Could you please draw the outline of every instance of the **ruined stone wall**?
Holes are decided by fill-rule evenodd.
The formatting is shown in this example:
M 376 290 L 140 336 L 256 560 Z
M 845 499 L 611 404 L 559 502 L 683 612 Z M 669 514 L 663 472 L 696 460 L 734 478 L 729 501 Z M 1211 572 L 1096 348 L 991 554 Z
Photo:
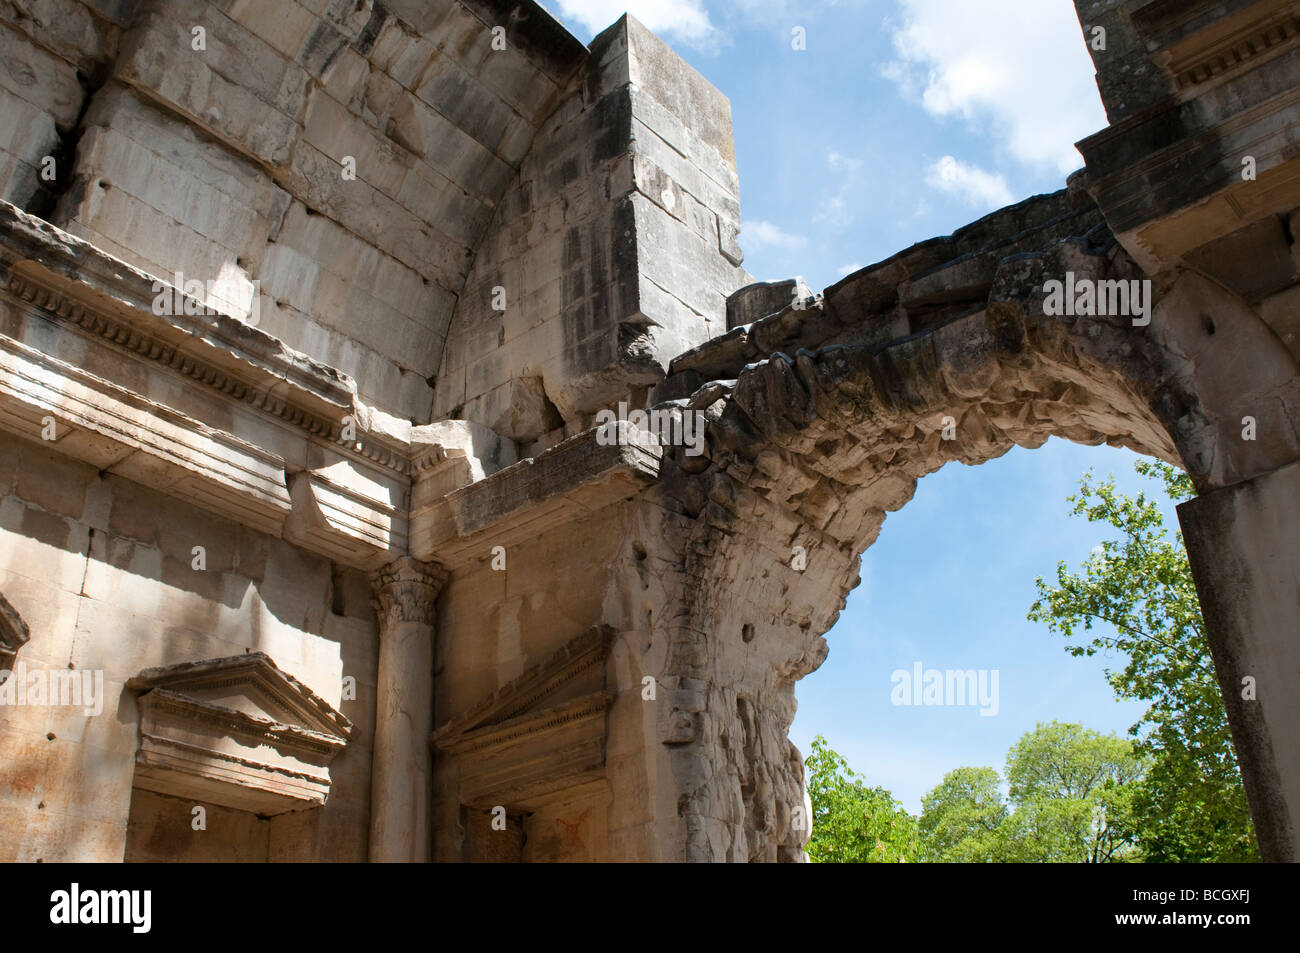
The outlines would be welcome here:
M 594 40 L 583 80 L 543 126 L 480 247 L 450 332 L 435 395 L 434 414 L 475 420 L 520 443 L 522 450 L 541 449 L 588 426 L 595 412 L 627 399 L 638 405 L 674 356 L 724 331 L 726 297 L 751 279 L 740 266 L 738 189 L 728 101 L 634 19 L 624 18 Z
M 1286 504 L 1300 454 L 1296 229 L 1299 18 L 1288 0 L 1079 0 L 1081 26 L 1108 30 L 1094 58 L 1112 126 L 1081 144 L 1089 168 L 1056 194 L 1035 197 L 863 269 L 816 296 L 795 281 L 749 286 L 735 239 L 739 216 L 727 101 L 635 21 L 624 17 L 585 50 L 532 3 L 491 0 L 139 0 L 35 0 L 0 7 L 0 187 L 33 214 L 0 205 L 0 662 L 105 675 L 106 715 L 23 705 L 0 711 L 0 859 L 799 861 L 810 830 L 801 756 L 788 740 L 797 680 L 827 658 L 827 634 L 858 578 L 859 557 L 923 476 L 952 461 L 973 465 L 1053 436 L 1129 447 L 1185 466 L 1203 496 L 1183 513 L 1222 685 L 1263 666 L 1259 710 L 1228 707 L 1265 857 L 1295 858 L 1300 819 L 1294 672 L 1287 579 L 1296 514 Z M 704 453 L 599 439 L 592 415 L 621 401 L 706 418 Z M 1144 284 L 1145 316 L 1049 313 L 1046 287 L 1063 278 Z M 165 704 L 190 705 L 202 761 L 171 786 L 157 782 L 150 717 Z M 199 296 L 226 314 L 158 313 L 149 275 L 210 281 Z M 188 789 L 272 810 L 212 806 L 207 832 L 190 828 Z M 275 748 L 336 758 L 314 775 L 267 760 Z
M 45 445 L 7 438 L 0 442 L 0 591 L 29 627 L 33 637 L 17 656 L 29 677 L 48 671 L 103 672 L 103 714 L 87 716 L 83 707 L 5 705 L 0 751 L 0 861 L 121 861 L 126 850 L 128 825 L 150 828 L 134 842 L 153 859 L 221 859 L 247 853 L 258 838 L 288 859 L 365 860 L 369 810 L 371 745 L 374 729 L 376 630 L 366 579 L 264 534 L 206 514 L 180 501 L 68 459 Z M 140 738 L 135 696 L 124 683 L 145 668 L 261 650 L 341 710 L 355 725 L 347 748 L 332 764 L 334 793 L 323 808 L 261 821 L 244 811 L 224 812 L 210 804 L 207 831 L 192 831 L 191 801 L 166 803 L 167 811 L 153 810 L 168 799 L 147 796 L 132 809 L 132 787 Z M 342 700 L 343 675 L 357 679 L 355 699 Z M 194 546 L 202 546 L 205 568 L 196 570 Z
M 7 67 L 0 78 L 7 140 L 0 144 L 3 195 L 169 283 L 177 271 L 206 285 L 200 297 L 213 308 L 253 321 L 289 344 L 355 377 L 365 400 L 399 417 L 426 423 L 444 338 L 480 238 L 537 132 L 586 54 L 581 45 L 541 12 L 517 23 L 506 5 L 470 0 L 376 4 L 337 0 L 148 0 L 112 2 L 45 1 L 8 7 L 0 31 Z M 44 155 L 52 156 L 57 178 L 47 183 L 38 175 Z M 506 31 L 495 49 L 493 27 Z
M 43 215 L 51 211 L 60 189 L 69 179 L 80 119 L 90 87 L 100 81 L 115 57 L 122 32 L 129 24 L 133 4 L 127 0 L 80 1 L 76 0 L 39 0 L 33 3 L 7 4 L 0 10 L 0 52 L 5 67 L 0 70 L 0 198 Z

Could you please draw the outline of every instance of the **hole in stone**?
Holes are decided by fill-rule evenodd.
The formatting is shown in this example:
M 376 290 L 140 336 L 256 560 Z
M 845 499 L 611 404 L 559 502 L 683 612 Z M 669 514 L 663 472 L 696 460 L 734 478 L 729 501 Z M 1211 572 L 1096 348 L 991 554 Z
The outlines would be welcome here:
M 47 733 L 47 740 L 52 741 L 56 740 L 56 736 L 53 732 Z
M 1203 315 L 1202 318 L 1207 334 L 1211 335 L 1215 334 L 1216 328 L 1214 321 L 1209 315 Z
M 742 638 L 743 642 L 748 643 L 752 642 L 754 635 L 754 629 L 753 625 L 749 623 L 745 623 L 742 628 Z
M 637 541 L 632 544 L 637 561 L 644 561 L 647 557 L 647 552 L 644 546 L 641 542 Z

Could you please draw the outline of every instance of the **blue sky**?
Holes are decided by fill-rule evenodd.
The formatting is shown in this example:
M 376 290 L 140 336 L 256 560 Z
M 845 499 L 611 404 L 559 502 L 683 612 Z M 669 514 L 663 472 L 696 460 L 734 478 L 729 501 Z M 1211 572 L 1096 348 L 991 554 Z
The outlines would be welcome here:
M 759 280 L 801 276 L 817 291 L 914 243 L 953 230 L 1003 205 L 1063 187 L 1066 175 L 1083 164 L 1072 143 L 1106 125 L 1086 47 L 1070 0 L 542 0 L 584 43 L 628 10 L 730 98 L 741 187 L 745 265 Z M 1140 715 L 1141 705 L 1116 702 L 1102 672 L 1122 659 L 1068 657 L 1062 639 L 1025 619 L 1037 575 L 1053 578 L 1058 560 L 1076 567 L 1105 535 L 1103 528 L 1068 516 L 1065 499 L 1086 469 L 1114 474 L 1129 493 L 1156 488 L 1133 473 L 1130 452 L 1053 440 L 1037 451 L 1018 450 L 978 468 L 951 466 L 921 481 L 915 499 L 887 520 L 879 541 L 863 557 L 862 581 L 828 638 L 831 649 L 825 665 L 798 685 L 799 711 L 790 735 L 805 753 L 813 736 L 823 734 L 870 783 L 886 786 L 912 811 L 949 769 L 964 765 L 1003 766 L 1006 750 L 1038 721 L 1067 720 L 1122 734 Z M 928 668 L 998 669 L 1000 713 L 982 718 L 976 708 L 894 706 L 890 674 L 917 662 Z M 803 28 L 806 50 L 793 49 L 796 27 Z

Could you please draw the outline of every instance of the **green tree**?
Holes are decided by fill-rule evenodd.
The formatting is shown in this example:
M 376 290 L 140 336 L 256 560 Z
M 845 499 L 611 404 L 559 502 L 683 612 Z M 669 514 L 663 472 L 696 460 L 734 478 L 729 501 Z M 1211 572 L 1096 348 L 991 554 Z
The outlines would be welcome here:
M 923 798 L 919 829 L 926 859 L 945 862 L 991 862 L 1001 859 L 1000 833 L 1008 814 L 1007 806 L 999 789 L 999 774 L 992 768 L 961 767 L 947 773 L 939 785 Z
M 1134 858 L 1136 838 L 1131 807 L 1132 785 L 1141 779 L 1144 766 L 1131 741 L 1112 735 L 1104 735 L 1077 725 L 1053 721 L 1025 734 L 1008 753 L 1006 772 L 1013 811 L 1002 833 L 1003 859 L 1020 861 L 1100 863 Z
M 953 862 L 1107 862 L 1136 859 L 1130 800 L 1133 783 L 1141 777 L 1143 766 L 1130 741 L 1114 735 L 1102 735 L 1078 725 L 1052 721 L 1026 733 L 1008 752 L 1006 772 L 1010 795 L 1009 804 L 1000 793 L 998 772 L 991 768 L 960 768 L 950 772 L 924 799 L 919 826 L 926 859 Z
M 1028 616 L 1076 643 L 1066 647 L 1075 657 L 1115 649 L 1128 659 L 1122 670 L 1105 672 L 1118 697 L 1148 702 L 1146 714 L 1129 730 L 1149 765 L 1143 780 L 1128 793 L 1132 818 L 1145 859 L 1155 862 L 1256 861 L 1255 841 L 1226 716 L 1204 634 L 1200 609 L 1180 532 L 1168 540 L 1158 505 L 1143 492 L 1135 498 L 1117 493 L 1113 477 L 1097 484 L 1090 471 L 1080 482 L 1080 492 L 1068 498 L 1073 514 L 1118 529 L 1121 539 L 1103 541 L 1075 573 L 1060 562 L 1055 586 L 1037 580 L 1038 595 Z M 1159 480 L 1168 498 L 1178 502 L 1195 495 L 1190 477 L 1165 463 L 1140 461 L 1134 467 L 1141 476 Z M 1115 636 L 1093 633 L 1097 621 L 1115 629 Z
M 880 787 L 868 787 L 839 754 L 829 747 L 823 736 L 814 738 L 811 752 L 805 761 L 813 818 L 812 832 L 807 851 L 812 862 L 913 862 L 920 859 L 916 819 L 907 813 L 888 791 Z

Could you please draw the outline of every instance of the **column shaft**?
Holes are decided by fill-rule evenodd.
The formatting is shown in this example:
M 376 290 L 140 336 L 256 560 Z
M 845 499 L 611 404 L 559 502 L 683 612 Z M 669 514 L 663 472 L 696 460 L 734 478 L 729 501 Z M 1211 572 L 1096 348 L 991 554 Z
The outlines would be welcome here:
M 369 857 L 372 862 L 427 862 L 431 847 L 430 815 L 431 751 L 430 739 L 433 716 L 433 651 L 436 596 L 447 575 L 440 566 L 404 557 L 378 571 L 373 580 L 379 623 L 379 659 L 377 680 L 376 725 L 373 754 Z

